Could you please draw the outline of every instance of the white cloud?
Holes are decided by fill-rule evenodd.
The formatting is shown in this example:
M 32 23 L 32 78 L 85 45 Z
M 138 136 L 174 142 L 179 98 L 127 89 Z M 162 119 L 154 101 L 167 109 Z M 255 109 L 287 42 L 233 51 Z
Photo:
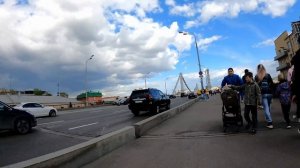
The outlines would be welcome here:
M 185 4 L 181 6 L 174 6 L 172 9 L 171 7 L 170 14 L 177 15 L 181 15 L 189 17 L 194 16 L 196 14 L 196 10 L 194 9 L 194 5 L 192 4 Z
M 218 18 L 225 17 L 229 18 L 233 18 L 237 17 L 241 13 L 261 13 L 265 15 L 271 15 L 272 17 L 276 17 L 283 16 L 289 8 L 293 6 L 296 2 L 296 0 L 249 0 L 245 1 L 237 0 L 207 0 L 196 3 L 191 3 L 187 5 L 177 5 L 173 0 L 168 3 L 172 9 L 171 10 L 171 14 L 178 15 L 193 17 L 191 20 L 186 22 L 185 28 L 190 28 L 198 25 L 207 23 L 212 20 Z
M 178 61 L 178 54 L 169 48 L 170 45 L 176 45 L 183 50 L 187 48 L 189 41 L 184 42 L 174 41 L 178 40 L 178 24 L 175 22 L 168 26 L 161 25 L 146 16 L 146 12 L 158 12 L 160 9 L 158 1 L 148 0 L 129 3 L 125 0 L 116 0 L 106 1 L 102 0 L 74 1 L 46 0 L 38 0 L 34 1 L 29 1 L 29 5 L 18 6 L 12 1 L 4 1 L 4 4 L 0 5 L 0 24 L 1 28 L 0 41 L 0 58 L 3 60 L 1 66 L 8 71 L 15 67 L 14 71 L 18 72 L 16 76 L 23 83 L 35 81 L 39 85 L 45 84 L 47 80 L 55 80 L 51 83 L 56 83 L 58 79 L 63 83 L 67 83 L 75 80 L 71 85 L 65 84 L 65 89 L 75 93 L 79 90 L 85 90 L 83 86 L 85 62 L 93 53 L 95 56 L 92 60 L 88 61 L 88 79 L 95 78 L 87 84 L 91 88 L 103 89 L 113 87 L 108 85 L 116 85 L 121 86 L 132 83 L 140 74 L 144 74 L 150 71 L 157 72 L 161 72 L 174 69 Z M 24 86 L 19 86 L 20 89 L 30 85 L 29 83 Z M 55 89 L 55 84 L 51 87 Z
M 259 0 L 260 3 L 262 3 L 262 5 L 261 9 L 263 13 L 263 14 L 267 15 L 271 15 L 272 17 L 276 17 L 284 15 L 288 9 L 296 3 L 296 0 Z
M 270 38 L 272 39 L 268 39 L 258 43 L 252 46 L 255 48 L 258 48 L 268 46 L 274 46 L 274 42 L 275 38 Z
M 214 36 L 207 38 L 200 39 L 198 42 L 199 48 L 203 50 L 206 50 L 208 47 L 210 45 L 214 42 L 220 40 L 222 37 L 218 35 L 214 35 Z
M 176 4 L 174 0 L 166 0 L 165 3 L 166 5 L 171 6 L 175 6 Z

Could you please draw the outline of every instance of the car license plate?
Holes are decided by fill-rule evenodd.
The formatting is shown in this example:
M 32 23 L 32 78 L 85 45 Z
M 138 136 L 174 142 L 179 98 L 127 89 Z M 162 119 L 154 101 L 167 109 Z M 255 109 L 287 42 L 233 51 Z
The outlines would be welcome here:
M 135 103 L 142 103 L 142 101 L 138 100 L 140 101 L 135 101 Z

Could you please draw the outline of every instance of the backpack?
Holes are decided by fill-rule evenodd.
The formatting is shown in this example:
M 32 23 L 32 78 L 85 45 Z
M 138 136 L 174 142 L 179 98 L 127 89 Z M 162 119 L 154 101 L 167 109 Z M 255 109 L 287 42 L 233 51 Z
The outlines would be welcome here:
M 289 84 L 286 82 L 284 83 L 283 83 L 278 86 L 280 90 L 279 97 L 280 103 L 285 105 L 289 105 L 291 103 L 290 96 L 291 98 L 291 93 Z
M 265 76 L 261 82 L 260 88 L 262 93 L 266 93 L 269 92 L 270 88 L 270 86 L 268 80 L 268 76 Z

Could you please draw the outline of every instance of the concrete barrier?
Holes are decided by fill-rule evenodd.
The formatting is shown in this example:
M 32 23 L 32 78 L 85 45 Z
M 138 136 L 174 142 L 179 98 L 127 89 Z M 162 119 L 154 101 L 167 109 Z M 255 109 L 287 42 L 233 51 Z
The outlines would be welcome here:
M 137 138 L 141 137 L 142 135 L 150 129 L 154 127 L 168 119 L 174 116 L 183 111 L 196 102 L 199 101 L 199 98 L 195 98 L 197 99 L 193 99 L 187 102 L 186 103 L 174 108 L 158 114 L 154 116 L 148 118 L 139 122 L 134 124 L 135 130 L 135 134 Z
M 3 167 L 6 168 L 21 168 L 26 167 L 30 168 L 59 167 L 79 167 L 89 163 L 93 161 L 119 147 L 135 139 L 135 131 L 133 126 L 128 126 L 122 129 L 121 129 L 91 140 L 62 150 L 45 155 L 38 157 L 25 161 L 10 165 Z

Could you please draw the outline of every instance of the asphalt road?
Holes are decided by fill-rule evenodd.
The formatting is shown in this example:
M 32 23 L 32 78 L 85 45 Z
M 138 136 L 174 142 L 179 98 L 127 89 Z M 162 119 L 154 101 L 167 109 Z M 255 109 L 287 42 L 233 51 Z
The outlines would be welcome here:
M 88 140 L 97 137 L 133 124 L 151 116 L 151 114 L 145 112 L 140 114 L 137 118 L 129 110 L 127 105 L 122 105 L 120 106 L 105 106 L 93 108 L 59 111 L 56 117 L 47 117 L 37 118 L 38 126 L 33 129 L 32 133 L 25 135 L 19 135 L 12 132 L 0 132 L 0 166 L 2 166 L 15 163 L 46 154 L 69 147 Z M 171 108 L 173 108 L 189 100 L 188 99 L 179 97 L 175 99 L 171 99 Z

